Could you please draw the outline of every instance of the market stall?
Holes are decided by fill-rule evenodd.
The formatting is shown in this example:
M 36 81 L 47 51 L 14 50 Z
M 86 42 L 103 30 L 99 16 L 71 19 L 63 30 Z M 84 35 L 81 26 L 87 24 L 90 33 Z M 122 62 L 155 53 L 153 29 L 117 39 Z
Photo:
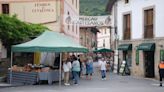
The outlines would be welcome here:
M 13 52 L 55 52 L 60 53 L 60 68 L 58 73 L 59 77 L 59 85 L 61 85 L 61 65 L 62 53 L 69 52 L 88 52 L 88 48 L 87 50 L 86 48 L 82 46 L 77 43 L 74 42 L 74 40 L 67 36 L 66 36 L 63 34 L 56 32 L 49 31 L 45 31 L 43 34 L 36 38 L 28 42 L 16 45 L 12 45 L 11 60 L 10 79 L 9 77 L 10 81 L 11 84 L 14 80 L 13 81 L 14 75 L 13 77 L 14 72 L 13 61 Z M 43 68 L 39 66 L 41 68 L 36 69 L 36 66 L 31 65 L 27 65 L 29 66 L 23 68 L 18 71 L 20 72 L 39 72 L 36 74 L 43 75 L 45 74 L 38 74 L 41 73 L 43 70 Z M 49 72 L 52 70 L 47 70 L 48 74 L 53 75 L 55 74 Z M 53 76 L 46 76 L 48 77 L 42 77 L 44 78 L 48 78 Z M 26 71 L 24 70 L 26 69 L 28 70 Z M 30 71 L 28 71 L 29 68 Z M 17 69 L 16 71 L 18 72 Z M 51 78 L 50 80 L 52 80 Z

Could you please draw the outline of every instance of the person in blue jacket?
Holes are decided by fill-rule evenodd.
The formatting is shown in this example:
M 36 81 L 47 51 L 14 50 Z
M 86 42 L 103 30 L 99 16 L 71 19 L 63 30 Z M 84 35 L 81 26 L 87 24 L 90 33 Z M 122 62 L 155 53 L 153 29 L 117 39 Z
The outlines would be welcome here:
M 78 57 L 74 57 L 74 59 L 72 63 L 72 70 L 75 81 L 74 85 L 75 84 L 78 85 L 79 83 L 79 79 L 80 67 L 80 63 L 77 58 Z

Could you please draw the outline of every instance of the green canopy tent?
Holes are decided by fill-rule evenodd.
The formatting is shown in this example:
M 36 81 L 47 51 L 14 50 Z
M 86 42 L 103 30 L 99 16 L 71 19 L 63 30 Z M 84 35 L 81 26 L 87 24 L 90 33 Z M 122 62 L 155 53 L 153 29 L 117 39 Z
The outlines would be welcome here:
M 59 52 L 61 56 L 62 51 L 63 52 L 88 52 L 88 49 L 82 46 L 77 43 L 75 43 L 73 39 L 63 34 L 56 32 L 48 31 L 46 31 L 38 37 L 32 40 L 31 41 L 16 45 L 13 45 L 11 51 L 12 51 L 11 54 L 11 68 L 12 66 L 12 61 L 13 63 L 12 56 L 13 52 Z M 59 81 L 59 85 L 61 85 L 61 58 L 63 57 L 60 57 L 60 66 L 59 75 L 60 77 Z M 11 73 L 11 77 L 10 81 L 12 79 L 12 75 Z M 11 84 L 11 81 L 10 82 Z
M 56 32 L 49 31 L 45 31 L 43 34 L 36 38 L 28 42 L 16 45 L 13 45 L 12 47 L 12 51 L 15 52 L 37 52 L 35 51 L 40 52 L 88 52 L 88 49 L 82 46 L 77 43 L 74 42 L 74 40 L 67 36 L 66 36 L 63 34 Z
M 113 52 L 113 50 L 105 48 L 102 48 L 100 49 L 92 51 L 96 53 L 97 52 Z

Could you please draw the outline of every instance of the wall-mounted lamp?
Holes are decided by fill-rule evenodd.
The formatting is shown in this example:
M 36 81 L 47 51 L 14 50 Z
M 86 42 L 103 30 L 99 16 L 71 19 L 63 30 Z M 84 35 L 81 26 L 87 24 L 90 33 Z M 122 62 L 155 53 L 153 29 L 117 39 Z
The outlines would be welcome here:
M 162 48 L 164 47 L 163 44 L 160 44 L 159 47 Z

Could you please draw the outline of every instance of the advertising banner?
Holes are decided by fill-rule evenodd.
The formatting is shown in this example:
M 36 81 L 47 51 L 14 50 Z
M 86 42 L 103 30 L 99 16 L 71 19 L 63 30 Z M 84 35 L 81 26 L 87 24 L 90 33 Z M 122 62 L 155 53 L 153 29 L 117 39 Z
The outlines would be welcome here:
M 97 27 L 102 26 L 100 27 L 105 26 L 110 26 L 110 16 L 71 16 L 68 15 L 64 16 L 64 24 L 67 25 L 74 25 L 72 24 L 77 25 L 79 25 L 81 27 Z

